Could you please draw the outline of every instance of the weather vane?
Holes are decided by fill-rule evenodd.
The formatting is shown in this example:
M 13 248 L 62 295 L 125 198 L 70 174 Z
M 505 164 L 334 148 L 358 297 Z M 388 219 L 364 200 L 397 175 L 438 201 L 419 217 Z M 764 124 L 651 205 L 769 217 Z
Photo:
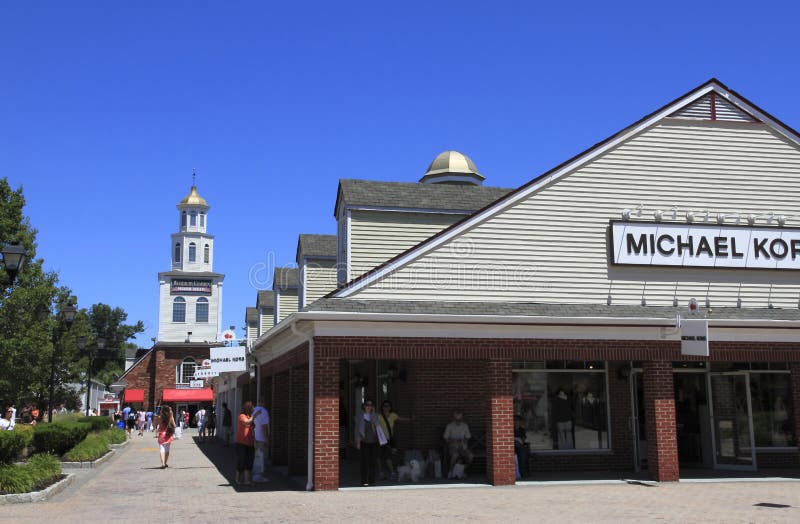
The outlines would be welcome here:
M 196 168 L 193 168 L 193 172 L 192 175 L 193 181 L 192 185 L 195 186 L 196 184 Z

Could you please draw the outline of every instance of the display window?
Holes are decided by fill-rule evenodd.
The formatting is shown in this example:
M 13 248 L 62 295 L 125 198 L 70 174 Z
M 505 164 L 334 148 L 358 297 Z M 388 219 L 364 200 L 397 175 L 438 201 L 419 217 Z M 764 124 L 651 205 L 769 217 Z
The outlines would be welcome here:
M 791 447 L 797 445 L 793 424 L 794 418 L 791 391 L 791 377 L 789 373 L 767 373 L 750 372 L 750 386 L 753 426 L 756 447 L 762 448 L 779 447 Z
M 603 362 L 579 363 L 570 361 L 542 363 L 542 369 L 535 369 L 528 363 L 513 371 L 514 414 L 522 417 L 523 426 L 527 432 L 527 441 L 531 451 L 541 451 L 596 450 L 609 448 L 607 381 Z

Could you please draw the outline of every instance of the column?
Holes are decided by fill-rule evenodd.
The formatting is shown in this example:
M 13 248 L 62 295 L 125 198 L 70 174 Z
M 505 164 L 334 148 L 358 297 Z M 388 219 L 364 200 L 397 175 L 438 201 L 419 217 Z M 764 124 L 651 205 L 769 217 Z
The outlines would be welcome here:
M 313 482 L 315 490 L 338 490 L 339 484 L 339 359 L 317 354 L 314 360 L 314 446 Z
M 790 364 L 791 376 L 791 391 L 792 393 L 794 433 L 796 442 L 800 441 L 800 362 L 793 362 Z
M 487 473 L 488 481 L 494 485 L 513 485 L 515 481 L 514 450 L 513 419 L 513 401 L 512 368 L 510 361 L 502 360 L 489 360 L 487 364 L 487 381 L 489 397 L 489 420 L 487 426 Z
M 666 361 L 645 361 L 643 365 L 643 379 L 648 462 L 648 468 L 653 479 L 661 482 L 679 480 L 679 474 L 674 395 L 673 370 L 671 362 Z

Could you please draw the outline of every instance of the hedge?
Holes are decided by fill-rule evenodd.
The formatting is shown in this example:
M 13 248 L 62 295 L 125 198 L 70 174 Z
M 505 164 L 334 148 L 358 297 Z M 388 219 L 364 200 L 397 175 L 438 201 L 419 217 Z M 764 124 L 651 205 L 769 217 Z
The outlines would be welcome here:
M 108 440 L 109 444 L 121 444 L 127 441 L 127 436 L 125 431 L 118 428 L 113 428 L 107 430 L 102 433 Z
M 74 422 L 57 422 L 59 423 L 44 424 L 38 425 L 34 433 L 33 443 L 36 450 L 41 453 L 50 453 L 61 456 L 83 440 L 89 432 L 89 424 L 85 424 Z
M 84 424 L 88 424 L 90 428 L 90 431 L 102 431 L 107 429 L 112 426 L 113 421 L 110 417 L 100 416 L 88 416 L 75 419 L 75 421 Z
M 25 493 L 41 489 L 45 487 L 61 476 L 61 465 L 55 456 L 44 454 L 33 456 L 26 464 L 18 465 L 6 465 L 0 466 L 0 494 Z
M 26 438 L 29 433 L 14 431 L 0 431 L 0 464 L 10 464 L 17 460 L 28 443 Z

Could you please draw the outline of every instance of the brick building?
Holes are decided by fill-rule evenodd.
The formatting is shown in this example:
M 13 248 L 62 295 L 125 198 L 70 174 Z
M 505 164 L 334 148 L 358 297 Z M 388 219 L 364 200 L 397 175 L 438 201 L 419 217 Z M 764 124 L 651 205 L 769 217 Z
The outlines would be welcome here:
M 391 400 L 399 413 L 411 418 L 399 425 L 399 446 L 404 449 L 442 449 L 442 433 L 454 410 L 462 410 L 488 482 L 499 485 L 515 483 L 513 419 L 520 416 L 533 471 L 647 470 L 656 481 L 674 481 L 687 469 L 750 470 L 798 466 L 800 382 L 800 286 L 795 275 L 800 266 L 800 199 L 785 197 L 800 190 L 800 135 L 717 80 L 711 80 L 593 147 L 514 190 L 482 186 L 484 178 L 469 158 L 451 151 L 438 156 L 418 184 L 341 180 L 336 200 L 338 288 L 278 322 L 253 343 L 259 378 L 239 377 L 237 387 L 266 395 L 273 419 L 272 463 L 287 466 L 292 474 L 307 474 L 309 489 L 338 489 L 351 454 L 354 421 L 364 399 Z

